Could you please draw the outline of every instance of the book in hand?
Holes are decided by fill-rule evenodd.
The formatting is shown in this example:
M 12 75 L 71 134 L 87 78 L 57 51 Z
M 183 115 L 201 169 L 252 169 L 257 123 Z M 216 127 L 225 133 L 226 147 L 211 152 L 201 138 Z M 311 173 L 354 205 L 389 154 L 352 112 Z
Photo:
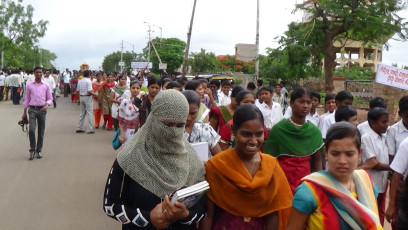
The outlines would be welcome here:
M 194 143 L 191 143 L 191 145 L 193 148 L 197 153 L 201 160 L 201 161 L 205 162 L 208 161 L 209 157 L 209 155 L 208 142 L 198 142 Z
M 182 203 L 188 208 L 192 207 L 193 206 L 204 196 L 206 192 L 209 188 L 209 185 L 207 181 L 203 181 L 188 187 L 175 191 L 171 197 L 171 203 L 175 203 L 176 201 Z

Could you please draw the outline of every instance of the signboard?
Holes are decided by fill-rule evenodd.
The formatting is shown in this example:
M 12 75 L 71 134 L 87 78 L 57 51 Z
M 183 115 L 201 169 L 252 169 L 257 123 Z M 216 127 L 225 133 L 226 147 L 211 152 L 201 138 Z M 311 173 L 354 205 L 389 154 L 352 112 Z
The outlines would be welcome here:
M 167 64 L 166 63 L 163 63 L 159 64 L 159 69 L 167 69 Z
M 152 62 L 131 62 L 131 68 L 136 69 L 152 68 Z
M 125 63 L 123 62 L 119 62 L 119 66 L 125 66 Z
M 376 82 L 382 84 L 402 89 L 408 90 L 408 70 L 397 68 L 398 67 L 388 66 L 383 64 L 379 64 L 377 73 L 376 78 Z

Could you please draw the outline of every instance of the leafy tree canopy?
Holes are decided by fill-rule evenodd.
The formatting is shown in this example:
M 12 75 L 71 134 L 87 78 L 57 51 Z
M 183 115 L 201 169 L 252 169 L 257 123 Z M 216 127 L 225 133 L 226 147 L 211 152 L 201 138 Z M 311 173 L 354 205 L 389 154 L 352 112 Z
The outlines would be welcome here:
M 184 59 L 184 52 L 186 44 L 185 42 L 177 38 L 161 38 L 157 37 L 151 40 L 151 41 L 156 49 L 162 62 L 167 64 L 167 72 L 173 72 L 180 67 Z M 156 73 L 162 72 L 159 69 L 159 60 L 154 49 L 151 44 L 150 51 L 150 60 L 153 64 L 152 71 Z M 143 50 L 143 57 L 146 59 L 143 59 L 147 61 L 148 53 L 148 45 Z
M 201 51 L 196 53 L 191 53 L 190 56 L 194 57 L 189 59 L 189 64 L 192 68 L 192 72 L 197 73 L 216 72 L 219 65 L 219 64 L 214 53 L 210 52 L 208 53 L 204 50 L 206 49 L 201 49 Z
M 34 50 L 34 47 L 40 38 L 44 36 L 47 28 L 48 21 L 41 20 L 36 23 L 32 20 L 34 9 L 31 5 L 25 6 L 22 5 L 23 0 L 0 0 L 0 50 L 4 56 L 5 63 L 2 62 L 2 66 L 5 64 L 9 68 L 26 68 L 33 63 L 33 58 L 29 58 L 26 56 L 35 56 L 31 54 Z M 43 56 L 44 60 L 44 63 L 49 63 L 53 59 L 48 60 L 45 58 L 56 58 L 55 54 L 51 55 L 47 55 Z M 40 55 L 37 56 L 41 59 Z
M 330 92 L 334 89 L 333 84 L 333 74 L 335 63 L 336 54 L 349 40 L 362 41 L 367 47 L 376 44 L 382 44 L 396 33 L 402 40 L 406 40 L 407 30 L 407 23 L 404 19 L 397 15 L 397 12 L 403 9 L 404 5 L 400 4 L 401 1 L 391 0 L 321 0 L 318 1 L 309 1 L 305 4 L 297 5 L 296 10 L 304 10 L 309 14 L 307 23 L 302 24 L 301 31 L 294 36 L 297 44 L 302 44 L 317 58 L 324 57 L 324 68 L 326 92 Z M 341 42 L 342 46 L 334 46 L 336 41 Z M 384 45 L 387 49 L 387 44 Z

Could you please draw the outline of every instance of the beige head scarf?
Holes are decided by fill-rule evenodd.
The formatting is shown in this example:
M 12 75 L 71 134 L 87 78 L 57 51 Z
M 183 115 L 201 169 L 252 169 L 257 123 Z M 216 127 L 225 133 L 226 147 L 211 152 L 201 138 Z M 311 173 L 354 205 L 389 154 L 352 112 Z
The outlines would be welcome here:
M 204 180 L 205 170 L 203 164 L 196 153 L 188 142 L 183 137 L 183 133 L 184 127 L 179 128 L 166 126 L 162 122 L 166 122 L 181 123 L 186 122 L 189 109 L 188 103 L 184 95 L 175 90 L 165 90 L 158 94 L 153 101 L 151 113 L 149 115 L 146 122 L 142 127 L 127 143 L 125 147 L 119 154 L 117 158 L 119 164 L 126 174 L 142 186 L 154 194 L 160 197 L 167 195 L 184 186 L 192 185 L 200 181 Z

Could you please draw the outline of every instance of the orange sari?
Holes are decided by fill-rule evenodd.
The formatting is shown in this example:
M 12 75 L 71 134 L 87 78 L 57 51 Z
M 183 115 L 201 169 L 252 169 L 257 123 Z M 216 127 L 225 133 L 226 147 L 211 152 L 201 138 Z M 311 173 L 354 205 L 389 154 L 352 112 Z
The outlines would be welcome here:
M 206 193 L 209 199 L 220 208 L 233 215 L 246 218 L 257 217 L 263 217 L 274 212 L 279 211 L 280 224 L 280 229 L 285 229 L 290 210 L 293 197 L 287 180 L 283 171 L 280 167 L 277 159 L 267 154 L 259 153 L 261 157 L 261 163 L 254 177 L 251 176 L 238 156 L 233 148 L 231 148 L 218 154 L 209 160 L 206 165 L 206 179 L 209 183 L 211 189 Z

